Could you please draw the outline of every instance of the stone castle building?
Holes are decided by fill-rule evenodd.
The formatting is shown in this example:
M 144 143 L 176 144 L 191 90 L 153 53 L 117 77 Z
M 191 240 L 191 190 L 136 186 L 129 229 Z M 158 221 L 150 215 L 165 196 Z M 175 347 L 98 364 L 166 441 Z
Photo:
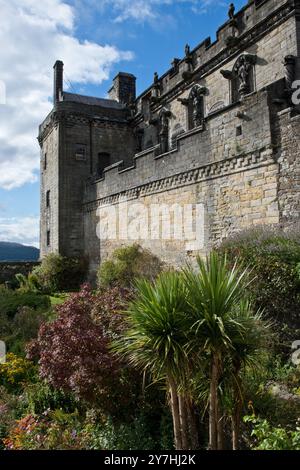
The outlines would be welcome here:
M 175 264 L 199 251 L 205 253 L 217 242 L 234 231 L 263 224 L 290 224 L 300 217 L 300 114 L 292 99 L 293 83 L 300 75 L 300 0 L 250 0 L 238 13 L 231 5 L 228 21 L 218 29 L 216 42 L 206 39 L 192 50 L 186 45 L 183 58 L 175 58 L 169 70 L 160 77 L 155 73 L 152 85 L 136 98 L 136 77 L 127 73 L 119 73 L 114 80 L 107 99 L 72 94 L 63 91 L 63 62 L 57 61 L 54 67 L 54 108 L 40 126 L 39 139 L 41 150 L 41 256 L 55 251 L 67 256 L 85 256 L 89 259 L 91 273 L 118 246 L 131 242 L 119 230 L 116 237 L 98 237 L 99 210 L 118 210 L 122 220 L 125 211 L 140 202 L 145 207 L 158 204 L 173 205 L 200 204 L 203 209 L 203 244 L 196 249 L 189 247 L 185 240 L 144 237 L 139 242 L 163 259 Z M 160 218 L 162 224 L 167 216 L 162 209 Z

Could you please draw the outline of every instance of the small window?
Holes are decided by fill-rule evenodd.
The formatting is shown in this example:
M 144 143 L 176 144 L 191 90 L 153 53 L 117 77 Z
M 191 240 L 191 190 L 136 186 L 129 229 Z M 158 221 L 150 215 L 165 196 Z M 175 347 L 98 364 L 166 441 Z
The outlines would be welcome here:
M 242 136 L 243 132 L 242 126 L 240 125 L 241 126 L 237 126 L 236 131 L 236 136 Z
M 102 177 L 103 171 L 106 167 L 110 166 L 110 160 L 111 162 L 110 154 L 105 152 L 101 152 L 98 154 L 97 169 L 97 175 Z
M 85 161 L 86 159 L 86 145 L 82 144 L 76 144 L 75 149 L 75 156 L 76 160 L 81 161 Z
M 47 153 L 45 153 L 44 156 L 44 170 L 48 169 L 47 168 Z
M 50 230 L 48 230 L 47 233 L 47 245 L 49 248 L 51 241 L 51 237 Z
M 50 207 L 50 191 L 49 189 L 46 193 L 46 206 L 47 208 Z

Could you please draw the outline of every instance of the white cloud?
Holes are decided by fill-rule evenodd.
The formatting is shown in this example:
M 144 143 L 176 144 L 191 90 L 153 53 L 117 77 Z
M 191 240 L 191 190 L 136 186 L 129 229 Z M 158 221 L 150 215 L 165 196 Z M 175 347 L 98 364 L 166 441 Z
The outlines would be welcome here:
M 39 217 L 25 217 L 23 218 L 0 218 L 0 241 L 7 241 L 21 243 L 27 245 L 39 247 Z
M 209 7 L 227 4 L 222 0 L 102 0 L 101 4 L 101 8 L 107 7 L 113 10 L 115 14 L 114 21 L 118 23 L 131 19 L 140 22 L 152 21 L 159 17 L 161 11 L 160 6 L 173 6 L 181 4 L 186 4 L 191 7 L 192 11 L 195 13 L 206 13 L 208 8 Z M 87 3 L 93 3 L 93 0 L 86 0 Z
M 39 148 L 36 138 L 39 124 L 49 112 L 52 106 L 50 100 L 52 93 L 52 67 L 56 59 L 62 59 L 65 64 L 66 76 L 73 82 L 83 84 L 89 83 L 98 84 L 108 78 L 112 65 L 121 60 L 131 60 L 132 54 L 108 45 L 104 46 L 87 41 L 80 42 L 75 36 L 74 9 L 62 0 L 44 0 L 40 2 L 33 0 L 0 0 L 0 44 L 0 84 L 4 82 L 6 89 L 6 104 L 0 98 L 0 188 L 11 189 L 37 180 L 39 161 Z

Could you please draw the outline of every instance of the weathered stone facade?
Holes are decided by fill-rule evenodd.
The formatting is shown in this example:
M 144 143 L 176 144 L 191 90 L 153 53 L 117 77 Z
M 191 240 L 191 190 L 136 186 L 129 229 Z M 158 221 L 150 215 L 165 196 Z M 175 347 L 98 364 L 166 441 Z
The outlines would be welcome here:
M 292 83 L 300 74 L 300 0 L 252 0 L 234 16 L 230 11 L 230 19 L 217 31 L 217 39 L 213 44 L 208 38 L 193 50 L 186 46 L 183 59 L 174 59 L 172 66 L 161 78 L 155 74 L 153 84 L 136 99 L 135 92 L 135 79 L 133 75 L 121 73 L 115 78 L 109 100 L 73 95 L 62 90 L 62 63 L 58 61 L 55 66 L 54 109 L 40 127 L 41 164 L 41 255 L 54 251 L 67 255 L 88 256 L 91 272 L 120 244 L 131 243 L 120 230 L 114 239 L 99 239 L 96 232 L 99 221 L 99 208 L 117 208 L 121 217 L 139 201 L 146 208 L 160 204 L 198 204 L 202 206 L 204 244 L 195 251 L 182 239 L 152 239 L 145 229 L 139 242 L 170 263 L 179 264 L 188 256 L 207 252 L 214 244 L 234 231 L 260 224 L 289 224 L 300 218 L 300 149 L 299 145 L 300 116 L 291 103 Z M 160 214 L 161 224 L 168 215 Z

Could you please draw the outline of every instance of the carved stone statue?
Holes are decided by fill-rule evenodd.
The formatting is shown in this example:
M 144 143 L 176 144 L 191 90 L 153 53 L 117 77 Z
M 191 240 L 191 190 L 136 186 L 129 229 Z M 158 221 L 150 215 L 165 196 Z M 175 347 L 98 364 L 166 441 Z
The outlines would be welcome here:
M 154 74 L 154 84 L 157 84 L 159 80 L 158 74 L 156 71 Z
M 168 141 L 169 137 L 169 123 L 170 111 L 163 109 L 161 112 L 159 119 L 159 124 L 160 126 L 159 131 L 159 135 L 160 149 L 161 153 L 165 153 L 168 151 L 169 147 Z
M 233 3 L 231 3 L 229 7 L 229 9 L 228 13 L 229 19 L 234 19 L 235 9 L 235 7 Z
M 192 110 L 192 114 L 191 118 L 193 126 L 193 127 L 197 127 L 201 125 L 202 125 L 204 116 L 203 109 L 203 87 L 196 86 L 191 90 L 190 97 Z
M 250 92 L 250 82 L 251 72 L 254 64 L 256 60 L 256 56 L 249 54 L 244 54 L 239 57 L 236 63 L 233 70 L 234 75 L 238 78 L 239 82 L 239 88 L 238 90 L 240 95 L 242 96 Z
M 186 44 L 185 49 L 185 56 L 188 57 L 191 55 L 190 47 L 189 44 Z

